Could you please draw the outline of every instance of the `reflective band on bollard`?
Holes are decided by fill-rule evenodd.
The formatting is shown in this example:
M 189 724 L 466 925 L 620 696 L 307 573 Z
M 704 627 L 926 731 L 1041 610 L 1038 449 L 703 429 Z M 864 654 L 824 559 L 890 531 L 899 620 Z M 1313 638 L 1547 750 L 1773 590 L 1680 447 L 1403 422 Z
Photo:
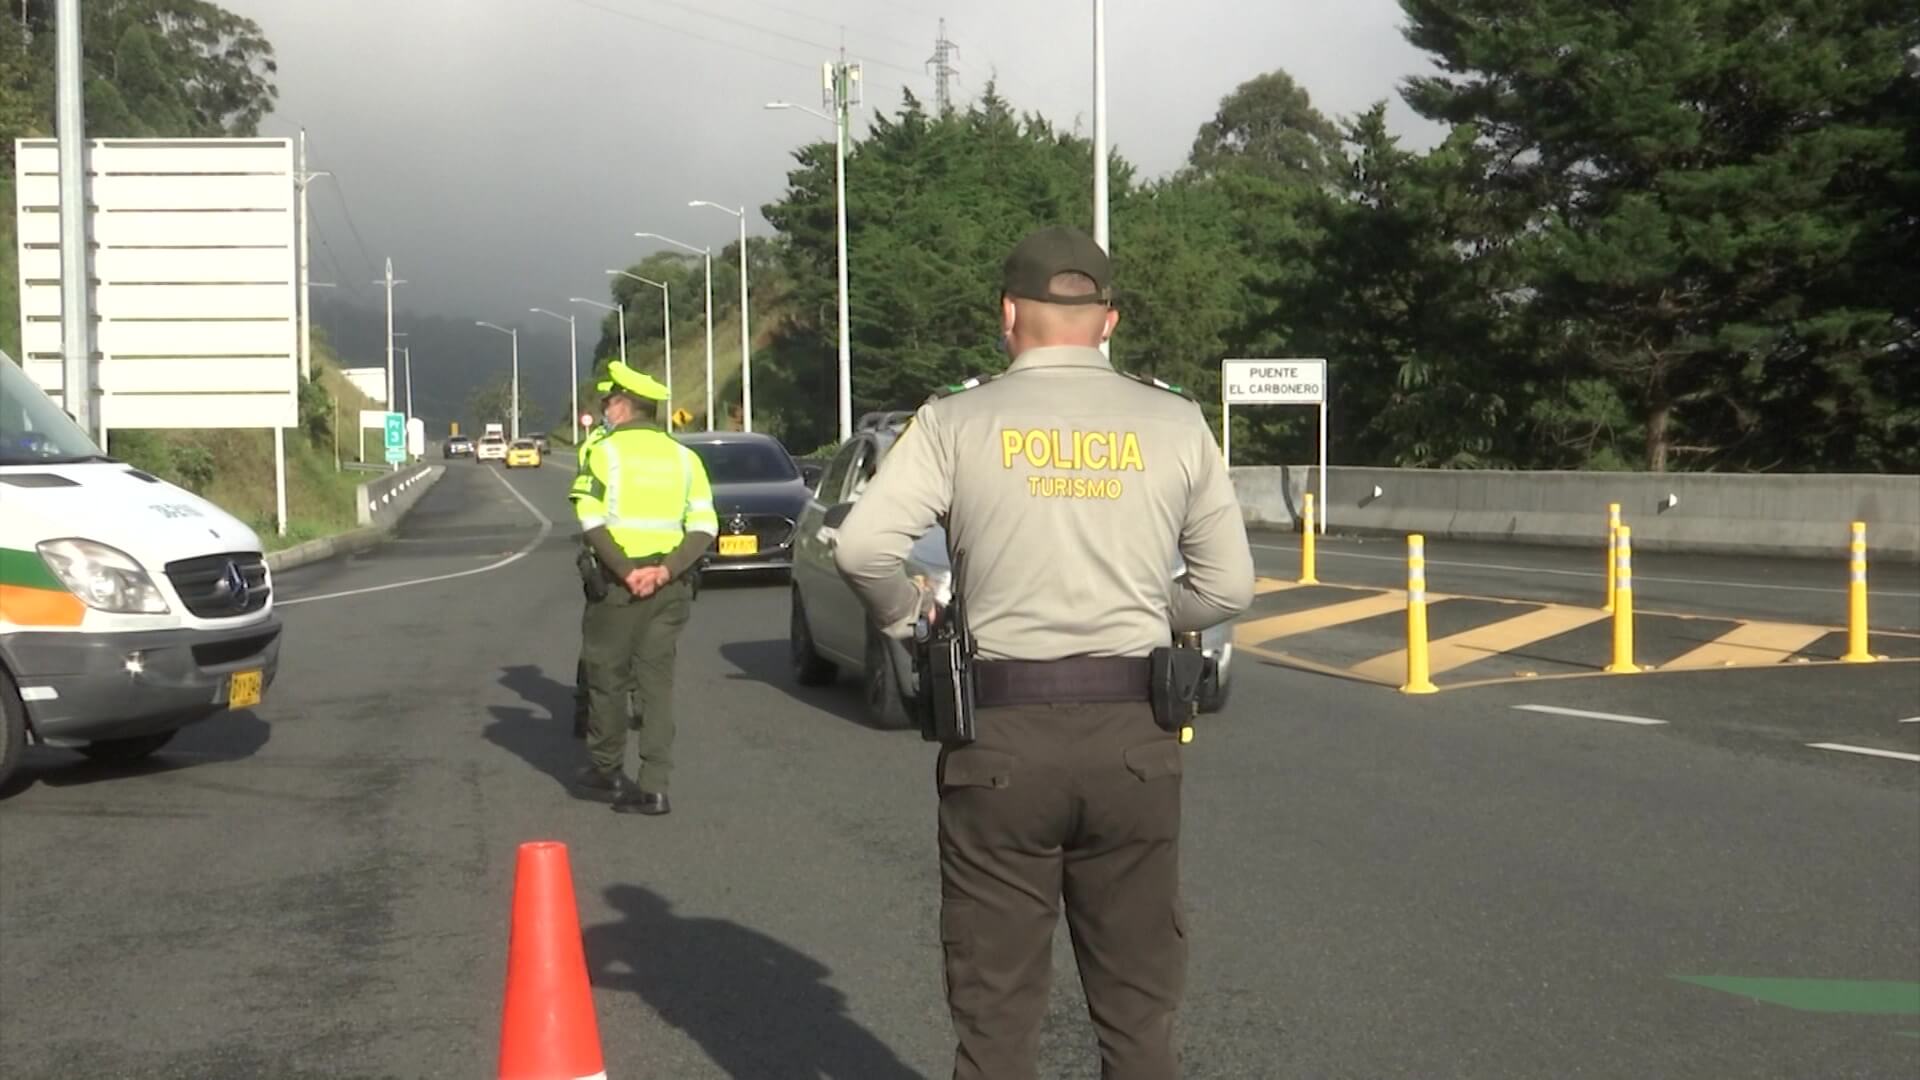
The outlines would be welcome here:
M 1876 659 L 1869 650 L 1868 633 L 1868 603 L 1866 573 L 1866 523 L 1857 521 L 1851 524 L 1849 581 L 1848 628 L 1848 649 L 1841 659 L 1848 662 L 1861 663 L 1871 662 Z
M 1303 514 L 1304 526 L 1301 555 L 1301 570 L 1298 584 L 1318 584 L 1316 574 L 1315 537 L 1315 514 L 1314 495 L 1306 492 L 1303 496 Z
M 1613 660 L 1605 670 L 1611 673 L 1637 673 L 1640 669 L 1634 662 L 1632 578 L 1631 571 L 1631 531 L 1629 526 L 1620 525 L 1615 533 L 1615 577 L 1613 635 Z
M 1614 596 L 1617 586 L 1616 566 L 1618 537 L 1617 532 L 1621 524 L 1620 503 L 1609 503 L 1608 508 L 1608 527 L 1607 579 L 1606 596 L 1602 610 L 1611 613 L 1614 608 Z
M 1437 687 L 1431 682 L 1426 611 L 1426 585 L 1423 535 L 1413 534 L 1408 537 L 1408 616 L 1407 679 L 1400 692 L 1410 694 L 1429 694 L 1437 692 Z

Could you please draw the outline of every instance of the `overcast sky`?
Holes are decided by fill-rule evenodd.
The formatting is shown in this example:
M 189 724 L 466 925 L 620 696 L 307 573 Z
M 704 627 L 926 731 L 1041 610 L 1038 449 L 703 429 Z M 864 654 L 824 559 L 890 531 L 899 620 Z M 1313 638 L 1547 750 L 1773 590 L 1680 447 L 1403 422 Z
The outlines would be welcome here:
M 958 46 L 956 98 L 973 98 L 993 75 L 1016 108 L 1038 110 L 1063 127 L 1091 128 L 1091 3 L 1081 0 L 221 0 L 261 25 L 277 50 L 281 99 L 263 134 L 309 133 L 310 166 L 336 174 L 314 183 L 315 281 L 342 280 L 332 298 L 375 305 L 377 265 L 387 255 L 408 284 L 396 292 L 397 309 L 520 322 L 530 305 L 564 307 L 570 294 L 606 298 L 604 268 L 625 265 L 651 249 L 631 233 L 654 230 L 699 245 L 726 243 L 738 226 L 721 212 L 685 206 L 693 198 L 749 207 L 752 232 L 768 231 L 756 208 L 781 196 L 794 147 L 831 133 L 827 124 L 805 114 L 762 110 L 774 98 L 820 107 L 820 64 L 844 38 L 850 59 L 864 63 L 867 114 L 896 107 L 903 84 L 931 103 L 934 79 L 925 71 L 943 15 L 948 39 Z M 1388 97 L 1393 128 L 1412 145 L 1429 145 L 1436 132 L 1398 101 L 1397 82 L 1427 63 L 1400 35 L 1401 13 L 1394 0 L 1109 0 L 1108 13 L 1110 132 L 1114 148 L 1154 176 L 1175 168 L 1222 95 L 1253 75 L 1284 67 L 1329 115 L 1348 116 Z

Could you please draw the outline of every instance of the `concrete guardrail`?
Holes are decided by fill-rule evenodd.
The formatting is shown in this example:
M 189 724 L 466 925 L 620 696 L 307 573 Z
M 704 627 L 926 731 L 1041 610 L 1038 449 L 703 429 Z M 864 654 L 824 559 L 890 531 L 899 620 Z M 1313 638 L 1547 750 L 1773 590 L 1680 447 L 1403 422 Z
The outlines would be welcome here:
M 1865 521 L 1870 559 L 1920 563 L 1920 476 L 1852 474 L 1731 474 L 1460 470 L 1329 467 L 1327 493 L 1316 493 L 1316 513 L 1325 513 L 1329 533 L 1405 535 L 1559 545 L 1605 546 L 1607 504 L 1618 501 L 1637 550 L 1838 558 L 1847 553 L 1850 521 Z M 1316 470 L 1308 466 L 1233 467 L 1231 476 L 1249 526 L 1297 530 L 1302 494 L 1317 489 Z
M 356 553 L 373 547 L 388 535 L 411 507 L 446 472 L 443 466 L 418 464 L 358 485 L 356 492 L 357 514 L 360 528 L 302 543 L 267 555 L 265 561 L 272 571 L 277 572 L 340 555 Z

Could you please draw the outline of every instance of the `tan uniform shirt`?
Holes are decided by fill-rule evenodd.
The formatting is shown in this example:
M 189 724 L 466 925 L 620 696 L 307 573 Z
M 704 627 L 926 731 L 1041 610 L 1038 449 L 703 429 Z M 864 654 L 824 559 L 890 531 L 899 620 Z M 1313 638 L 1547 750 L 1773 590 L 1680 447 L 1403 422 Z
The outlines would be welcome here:
M 1241 512 L 1215 440 L 1195 403 L 1116 373 L 1097 348 L 1053 347 L 1026 351 L 996 380 L 922 406 L 838 531 L 837 565 L 885 633 L 910 636 L 922 591 L 903 574 L 903 559 L 913 541 L 944 517 L 950 553 L 964 552 L 963 580 L 957 580 L 981 659 L 1051 660 L 1072 656 L 1141 656 L 1170 642 L 1170 630 L 1200 630 L 1234 617 L 1253 599 L 1253 566 Z M 1177 554 L 1184 557 L 1189 575 L 1178 585 L 1172 576 Z

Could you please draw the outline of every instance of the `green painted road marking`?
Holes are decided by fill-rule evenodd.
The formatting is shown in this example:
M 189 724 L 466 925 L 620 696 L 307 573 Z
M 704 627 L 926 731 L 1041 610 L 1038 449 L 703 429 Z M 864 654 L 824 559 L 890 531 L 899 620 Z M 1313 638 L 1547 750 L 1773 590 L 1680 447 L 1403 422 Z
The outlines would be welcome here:
M 1920 1015 L 1920 982 L 1704 976 L 1676 976 L 1677 980 L 1802 1011 L 1883 1015 Z

